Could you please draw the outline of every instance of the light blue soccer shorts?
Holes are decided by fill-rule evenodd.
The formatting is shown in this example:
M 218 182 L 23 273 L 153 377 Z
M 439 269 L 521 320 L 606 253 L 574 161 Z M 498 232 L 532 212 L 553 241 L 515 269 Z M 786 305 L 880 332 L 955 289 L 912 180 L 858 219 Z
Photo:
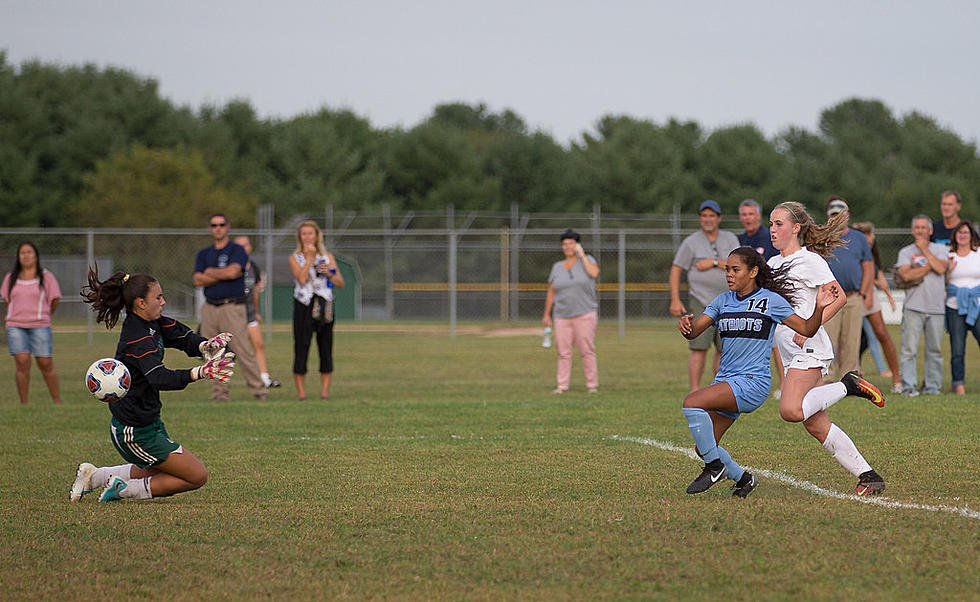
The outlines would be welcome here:
M 750 413 L 761 407 L 768 397 L 771 383 L 771 377 L 767 375 L 742 375 L 730 377 L 717 378 L 711 383 L 727 382 L 733 391 L 738 409 L 737 413 L 720 411 L 717 413 L 736 420 L 739 415 Z

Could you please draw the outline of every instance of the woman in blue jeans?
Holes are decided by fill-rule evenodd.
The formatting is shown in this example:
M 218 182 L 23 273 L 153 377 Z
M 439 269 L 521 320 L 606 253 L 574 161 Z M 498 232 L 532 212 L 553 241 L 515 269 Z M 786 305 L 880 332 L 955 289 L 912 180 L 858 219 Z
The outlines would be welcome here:
M 951 356 L 952 392 L 959 395 L 965 395 L 965 352 L 967 331 L 971 332 L 980 345 L 980 304 L 980 249 L 980 242 L 971 222 L 964 220 L 954 227 L 951 235 L 950 248 L 946 278 L 946 326 L 950 336 Z

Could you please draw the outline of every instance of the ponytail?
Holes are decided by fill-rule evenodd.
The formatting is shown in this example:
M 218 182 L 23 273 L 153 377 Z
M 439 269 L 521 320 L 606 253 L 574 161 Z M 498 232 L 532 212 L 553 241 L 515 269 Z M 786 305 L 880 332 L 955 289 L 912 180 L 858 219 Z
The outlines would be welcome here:
M 97 264 L 94 269 L 90 267 L 87 276 L 88 284 L 81 289 L 80 293 L 85 303 L 89 303 L 97 314 L 96 321 L 104 323 L 109 330 L 116 324 L 123 309 L 130 312 L 136 299 L 145 297 L 148 293 L 150 284 L 158 281 L 148 274 L 127 274 L 123 272 L 117 272 L 104 281 L 98 281 L 98 269 Z

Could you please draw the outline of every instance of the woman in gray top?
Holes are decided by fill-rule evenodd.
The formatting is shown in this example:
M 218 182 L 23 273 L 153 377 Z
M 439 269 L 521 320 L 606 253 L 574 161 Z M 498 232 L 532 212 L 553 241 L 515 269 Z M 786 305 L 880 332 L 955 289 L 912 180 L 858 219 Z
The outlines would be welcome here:
M 572 352 L 573 345 L 577 347 L 582 359 L 587 387 L 590 393 L 598 392 L 598 375 L 594 344 L 598 306 L 595 280 L 600 271 L 596 261 L 591 255 L 586 255 L 582 247 L 579 234 L 570 229 L 561 235 L 561 243 L 564 259 L 554 264 L 548 279 L 549 283 L 542 322 L 547 327 L 553 327 L 558 356 L 557 367 L 557 386 L 552 393 L 560 394 L 568 390 L 571 374 Z

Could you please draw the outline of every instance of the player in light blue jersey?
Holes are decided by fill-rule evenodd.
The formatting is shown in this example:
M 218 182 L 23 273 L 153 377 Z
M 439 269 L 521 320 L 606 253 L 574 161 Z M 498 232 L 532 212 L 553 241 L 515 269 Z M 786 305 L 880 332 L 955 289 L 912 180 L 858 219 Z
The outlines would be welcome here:
M 795 313 L 792 305 L 795 300 L 794 286 L 788 275 L 788 269 L 771 269 L 756 249 L 742 246 L 731 252 L 725 269 L 729 291 L 715 298 L 701 316 L 685 315 L 680 318 L 679 329 L 686 338 L 693 339 L 713 325 L 719 329 L 722 342 L 719 370 L 712 384 L 691 393 L 684 399 L 683 410 L 699 454 L 705 462 L 703 472 L 686 488 L 689 494 L 701 493 L 726 477 L 734 481 L 733 496 L 745 498 L 757 485 L 757 478 L 737 464 L 719 443 L 722 436 L 742 413 L 750 413 L 762 405 L 768 396 L 770 385 L 770 358 L 775 327 L 780 322 L 807 337 L 813 336 L 819 329 L 824 308 L 840 295 L 835 283 L 820 289 L 812 315 L 806 320 Z

